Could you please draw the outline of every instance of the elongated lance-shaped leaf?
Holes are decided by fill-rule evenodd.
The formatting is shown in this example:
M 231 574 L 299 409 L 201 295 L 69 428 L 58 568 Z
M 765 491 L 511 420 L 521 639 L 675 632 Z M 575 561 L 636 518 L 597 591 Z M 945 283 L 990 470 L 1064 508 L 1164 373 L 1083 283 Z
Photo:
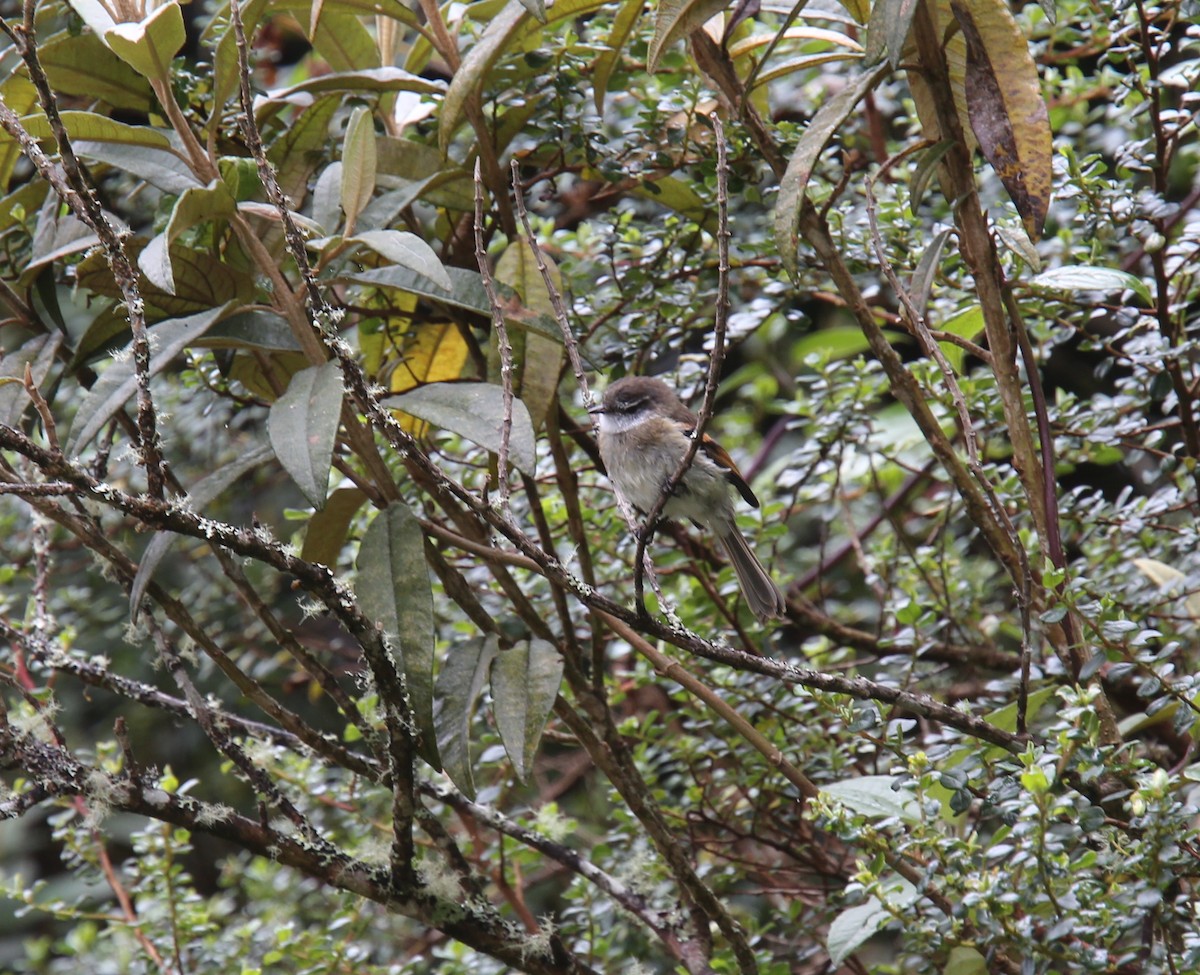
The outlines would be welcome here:
M 367 499 L 367 495 L 360 488 L 339 488 L 330 495 L 325 506 L 310 518 L 300 556 L 307 561 L 320 563 L 332 568 L 338 565 L 338 557 L 347 538 L 349 527 L 354 517 Z
M 1147 304 L 1153 304 L 1154 299 L 1148 286 L 1143 279 L 1121 269 L 1083 265 L 1067 265 L 1051 269 L 1035 276 L 1029 283 L 1035 287 L 1067 292 L 1097 292 L 1111 295 L 1129 289 Z
M 272 454 L 271 448 L 264 444 L 250 450 L 234 461 L 203 478 L 188 491 L 188 498 L 193 510 L 201 511 L 244 474 L 268 461 Z M 139 562 L 138 569 L 131 587 L 130 602 L 131 620 L 136 623 L 145 591 L 158 567 L 172 546 L 180 537 L 173 532 L 157 532 L 145 550 Z
M 108 366 L 80 405 L 64 448 L 67 456 L 73 456 L 89 443 L 111 418 L 134 397 L 136 386 L 136 374 L 131 348 L 127 347 L 122 357 Z M 210 327 L 221 318 L 229 306 L 223 305 L 188 316 L 164 321 L 150 328 L 152 355 L 149 368 L 150 376 L 158 373 L 184 349 L 201 338 Z
M 171 251 L 171 245 L 181 233 L 198 223 L 232 216 L 236 213 L 237 205 L 224 182 L 216 178 L 207 187 L 190 187 L 178 197 L 166 228 L 152 239 L 138 256 L 138 265 L 149 280 L 168 294 L 175 294 L 175 282 Z
M 343 390 L 341 371 L 337 362 L 331 360 L 320 366 L 302 370 L 293 376 L 286 391 L 271 407 L 268 419 L 268 427 L 271 443 L 279 460 L 309 502 L 319 509 L 323 507 L 326 499 L 331 460 L 341 413 Z
M 352 233 L 359 214 L 370 200 L 374 192 L 376 180 L 376 149 L 374 125 L 370 110 L 360 106 L 354 110 L 348 123 L 343 141 L 341 203 L 345 216 L 347 233 Z
M 655 24 L 655 30 L 647 51 L 647 69 L 652 73 L 656 71 L 663 54 L 671 44 L 686 37 L 716 15 L 732 4 L 732 0 L 662 0 L 658 6 Z
M 435 689 L 435 721 L 438 749 L 443 769 L 461 792 L 471 798 L 475 795 L 469 749 L 470 739 L 470 720 L 493 658 L 497 651 L 498 637 L 492 633 L 484 637 L 467 640 L 453 646 L 438 674 Z
M 355 588 L 364 612 L 382 627 L 392 647 L 400 651 L 401 659 L 397 663 L 404 673 L 409 701 L 419 737 L 420 754 L 432 765 L 440 768 L 433 717 L 434 627 L 432 591 L 424 555 L 424 536 L 416 517 L 403 502 L 393 502 L 376 516 L 364 534 L 356 563 L 358 573 Z
M 889 73 L 890 68 L 885 62 L 855 77 L 841 90 L 824 103 L 810 122 L 796 149 L 781 181 L 774 217 L 776 245 L 785 269 L 794 279 L 798 272 L 797 252 L 799 244 L 797 230 L 808 183 L 820 155 L 827 143 L 853 112 L 859 101 Z
M 555 646 L 545 640 L 533 639 L 500 653 L 492 663 L 491 683 L 494 715 L 507 753 L 519 779 L 526 780 L 549 714 L 558 693 L 563 671 L 563 661 Z
M 936 235 L 922 255 L 917 267 L 913 272 L 910 283 L 910 296 L 916 312 L 921 318 L 925 316 L 934 278 L 946 243 L 952 231 L 948 229 L 944 229 Z
M 1040 239 L 1049 206 L 1052 182 L 1052 138 L 1046 106 L 1041 94 L 1038 75 L 1027 41 L 1004 0 L 952 0 L 952 10 L 967 44 L 966 96 L 970 124 L 985 156 L 1001 180 L 1020 215 L 1027 234 L 1034 241 Z

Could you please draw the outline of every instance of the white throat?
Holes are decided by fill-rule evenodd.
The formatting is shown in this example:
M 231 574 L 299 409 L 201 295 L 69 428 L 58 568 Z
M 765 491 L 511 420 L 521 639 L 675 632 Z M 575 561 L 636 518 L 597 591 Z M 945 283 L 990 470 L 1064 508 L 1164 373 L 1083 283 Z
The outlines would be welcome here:
M 621 413 L 607 412 L 599 413 L 597 425 L 599 432 L 606 435 L 615 435 L 627 432 L 639 426 L 647 420 L 647 413 L 644 409 L 633 413 Z

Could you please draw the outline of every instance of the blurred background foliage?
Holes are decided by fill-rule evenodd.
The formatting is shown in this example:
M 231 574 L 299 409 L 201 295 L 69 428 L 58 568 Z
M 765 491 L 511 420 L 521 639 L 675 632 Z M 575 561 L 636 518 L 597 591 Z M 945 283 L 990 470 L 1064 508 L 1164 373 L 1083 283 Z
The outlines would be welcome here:
M 513 386 L 536 438 L 536 470 L 511 471 L 511 521 L 584 584 L 575 588 L 414 467 L 350 380 L 313 378 L 326 353 L 306 323 L 302 274 L 239 123 L 237 48 L 228 4 L 45 2 L 7 13 L 0 97 L 47 153 L 62 153 L 37 92 L 38 61 L 99 205 L 129 234 L 154 355 L 153 407 L 171 475 L 208 519 L 249 532 L 246 549 L 219 559 L 202 531 L 182 532 L 155 564 L 147 601 L 203 700 L 227 717 L 245 767 L 205 727 L 148 623 L 129 620 L 135 566 L 164 525 L 76 487 L 57 497 L 14 486 L 0 504 L 3 720 L 0 799 L 0 967 L 13 972 L 509 972 L 1180 972 L 1200 970 L 1194 746 L 1200 577 L 1198 46 L 1196 3 L 762 2 L 638 1 L 249 0 L 239 8 L 249 38 L 255 119 L 347 356 L 449 481 L 478 493 L 496 472 L 498 398 L 452 409 L 390 398 L 449 382 L 502 383 L 501 317 L 514 350 Z M 1 422 L 132 498 L 148 491 L 128 303 L 94 228 L 69 210 L 10 127 L 0 148 Z M 763 501 L 744 526 L 789 596 L 788 619 L 761 630 L 749 621 L 724 560 L 689 526 L 663 526 L 649 546 L 683 631 L 612 611 L 633 599 L 633 545 L 602 472 L 546 284 L 513 202 L 514 172 L 592 382 L 640 372 L 665 376 L 698 408 L 715 337 L 720 226 L 715 115 L 728 141 L 729 345 L 712 427 Z M 363 539 L 399 503 L 417 517 L 409 537 L 426 566 L 384 580 L 428 629 L 429 673 L 404 649 L 410 684 L 428 677 L 441 770 L 419 759 L 415 880 L 391 880 L 395 782 L 382 773 L 398 728 L 346 619 L 265 555 L 272 538 L 364 591 L 382 571 Z M 369 894 L 220 829 L 223 808 L 289 836 L 266 779 L 339 854 L 377 870 Z M 132 811 L 111 784 L 132 779 L 209 805 L 188 822 Z M 2 479 L 13 486 L 70 479 L 6 439 Z M 36 738 L 93 772 L 74 789 L 29 759 Z M 446 921 L 448 903 L 493 919 L 503 933 L 485 944 Z M 480 229 L 499 298 L 490 302 L 474 251 L 475 163 L 486 213 Z M 247 689 L 267 696 L 326 743 L 303 746 Z M 520 649 L 531 660 L 528 684 L 499 679 L 493 661 Z M 273 428 L 301 383 L 306 425 Z M 565 853 L 577 854 L 612 882 L 601 885 Z

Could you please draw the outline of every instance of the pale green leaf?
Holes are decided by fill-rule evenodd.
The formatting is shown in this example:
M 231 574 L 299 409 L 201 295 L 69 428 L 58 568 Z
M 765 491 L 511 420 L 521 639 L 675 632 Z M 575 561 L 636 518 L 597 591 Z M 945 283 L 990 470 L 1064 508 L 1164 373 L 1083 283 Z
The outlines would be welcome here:
M 175 294 L 174 272 L 171 257 L 171 245 L 180 234 L 200 222 L 231 217 L 236 213 L 236 203 L 223 181 L 216 179 L 206 187 L 190 187 L 177 198 L 165 230 L 149 242 L 138 257 L 138 266 L 150 281 L 169 294 Z
M 824 103 L 810 122 L 799 142 L 781 181 L 774 216 L 776 245 L 785 268 L 794 279 L 798 272 L 797 254 L 799 245 L 797 229 L 808 183 L 817 161 L 826 144 L 845 123 L 863 97 L 889 73 L 890 68 L 885 63 L 856 76 Z
M 310 93 L 342 91 L 355 92 L 372 91 L 376 92 L 409 91 L 427 94 L 443 93 L 447 87 L 443 81 L 423 78 L 397 67 L 380 67 L 353 71 L 346 71 L 317 76 L 288 87 L 270 91 L 267 96 L 270 100 L 281 100 L 300 92 Z
M 271 406 L 268 419 L 269 436 L 277 457 L 309 502 L 319 509 L 324 506 L 337 430 L 339 425 L 344 391 L 340 366 L 332 360 L 322 365 L 305 369 L 293 375 L 286 391 Z
M 365 532 L 356 561 L 357 573 L 355 588 L 364 612 L 382 626 L 392 646 L 400 652 L 409 700 L 420 738 L 419 745 L 422 758 L 438 767 L 437 742 L 433 719 L 434 626 L 432 592 L 424 554 L 424 534 L 415 516 L 403 502 L 393 502 L 375 517 Z
M 652 73 L 657 71 L 661 58 L 667 47 L 679 40 L 684 39 L 714 16 L 731 5 L 732 0 L 659 0 L 656 16 L 654 33 L 647 51 L 647 69 Z
M 489 635 L 459 642 L 451 647 L 437 677 L 435 688 L 435 722 L 438 750 L 443 769 L 461 793 L 473 799 L 475 795 L 470 757 L 470 720 L 498 645 L 498 638 L 494 633 Z
M 495 61 L 503 51 L 510 38 L 525 19 L 529 17 L 529 12 L 519 0 L 510 0 L 492 20 L 477 43 L 467 52 L 454 76 L 444 99 L 439 117 L 439 146 L 444 155 L 462 118 L 467 99 L 481 88 Z
M 875 897 L 871 897 L 864 903 L 844 910 L 830 923 L 826 938 L 826 945 L 832 968 L 839 968 L 844 960 L 891 921 L 892 916 Z
M 507 753 L 518 778 L 526 782 L 547 719 L 557 696 L 563 672 L 563 661 L 555 646 L 545 640 L 533 639 L 499 653 L 492 664 L 491 684 L 494 716 Z
M 130 174 L 171 195 L 179 195 L 187 190 L 201 185 L 184 161 L 170 151 L 150 148 L 140 144 L 126 144 L 112 141 L 104 142 L 79 139 L 73 141 L 76 153 L 83 158 L 113 166 Z
M 1153 299 L 1150 290 L 1142 279 L 1128 272 L 1119 269 L 1081 265 L 1066 265 L 1046 271 L 1034 277 L 1030 282 L 1033 287 L 1062 292 L 1096 292 L 1111 294 L 1129 290 L 1141 298 L 1148 304 L 1153 304 Z
M 170 80 L 170 63 L 187 39 L 181 8 L 177 0 L 169 0 L 142 21 L 119 23 L 101 35 L 105 43 L 123 60 L 147 79 Z
M 909 820 L 913 820 L 915 800 L 910 792 L 892 787 L 900 780 L 891 775 L 868 775 L 829 784 L 821 788 L 822 794 L 833 798 L 856 812 L 872 818 L 889 818 L 896 817 Z
M 129 146 L 141 146 L 156 149 L 171 149 L 171 143 L 165 132 L 143 125 L 129 125 L 92 112 L 80 111 L 62 111 L 60 115 L 70 139 L 117 143 Z M 20 120 L 28 133 L 39 140 L 52 139 L 53 134 L 45 114 L 31 114 Z
M 117 109 L 143 113 L 149 110 L 153 102 L 153 93 L 145 79 L 114 54 L 96 34 L 88 32 L 79 34 L 63 31 L 42 40 L 38 47 L 39 59 L 53 90 L 60 95 L 84 97 L 90 100 L 98 99 Z
M 446 291 L 453 291 L 454 284 L 441 261 L 431 247 L 420 237 L 407 231 L 387 230 L 371 230 L 347 238 L 346 243 L 359 243 L 371 249 L 395 265 L 407 268 L 424 277 Z
M 341 205 L 345 215 L 347 233 L 352 233 L 359 214 L 370 200 L 374 192 L 376 177 L 376 154 L 374 121 L 371 113 L 366 107 L 358 106 L 353 112 L 347 125 L 342 148 Z
M 383 402 L 390 408 L 399 409 L 443 429 L 449 430 L 494 453 L 499 453 L 502 434 L 503 408 L 503 389 L 495 384 L 471 382 L 439 382 L 421 386 L 399 395 L 387 397 Z M 532 476 L 535 472 L 536 458 L 534 429 L 529 412 L 522 401 L 514 397 L 512 404 L 512 423 L 509 441 L 509 459 L 514 466 Z

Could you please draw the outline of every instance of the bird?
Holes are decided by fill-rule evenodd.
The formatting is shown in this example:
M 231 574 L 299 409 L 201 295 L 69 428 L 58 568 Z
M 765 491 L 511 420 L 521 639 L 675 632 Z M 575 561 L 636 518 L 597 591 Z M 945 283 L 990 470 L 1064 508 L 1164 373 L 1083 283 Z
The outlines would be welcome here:
M 650 512 L 688 450 L 699 418 L 683 404 L 673 389 L 659 378 L 633 376 L 619 379 L 608 386 L 599 405 L 590 408 L 596 423 L 600 456 L 617 491 L 642 513 Z M 714 534 L 730 560 L 750 610 L 760 622 L 784 617 L 785 597 L 735 523 L 733 487 L 749 505 L 758 508 L 760 503 L 727 451 L 705 433 L 688 470 L 682 476 L 662 509 L 669 517 L 686 519 Z

